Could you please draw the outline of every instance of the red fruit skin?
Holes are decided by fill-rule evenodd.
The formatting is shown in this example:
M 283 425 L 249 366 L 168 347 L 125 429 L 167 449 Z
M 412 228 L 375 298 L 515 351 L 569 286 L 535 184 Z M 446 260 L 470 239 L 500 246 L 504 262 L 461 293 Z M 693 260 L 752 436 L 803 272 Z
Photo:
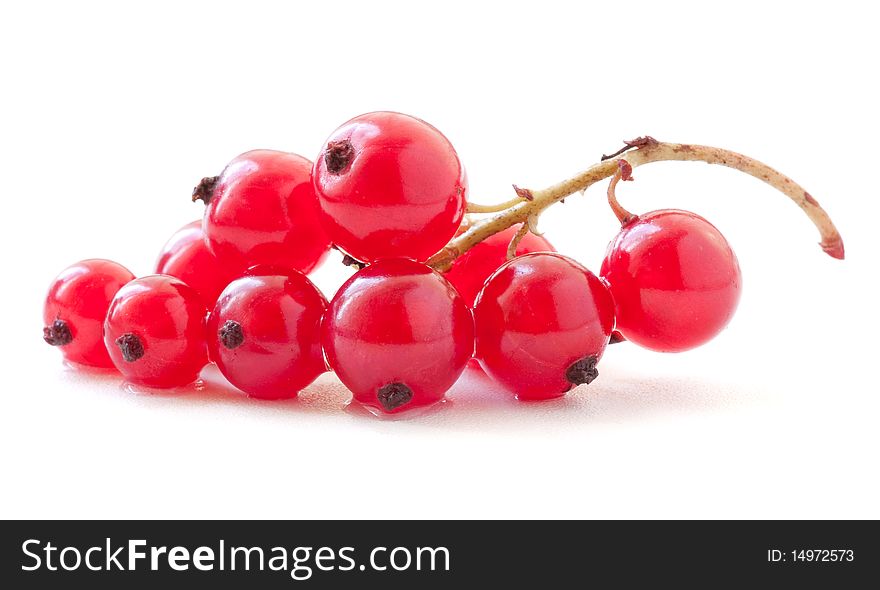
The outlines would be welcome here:
M 288 276 L 272 275 L 242 277 L 229 284 L 219 298 L 208 321 L 208 341 L 211 356 L 225 377 L 235 386 L 252 397 L 263 399 L 293 398 L 323 372 L 327 370 L 321 346 L 321 319 L 327 307 L 327 301 L 315 286 L 301 273 L 291 272 Z M 240 325 L 244 341 L 232 349 L 224 345 L 221 330 L 230 321 Z
M 473 352 L 474 332 L 472 313 L 461 295 L 440 275 L 424 265 L 408 259 L 386 259 L 378 261 L 359 271 L 344 284 L 330 303 L 322 328 L 323 347 L 329 364 L 358 401 L 387 413 L 395 413 L 440 401 L 459 377 Z M 385 407 L 379 400 L 379 389 L 394 383 L 402 383 L 412 391 L 412 401 L 396 408 Z
M 205 242 L 202 227 L 202 221 L 195 221 L 179 229 L 167 242 L 160 253 L 155 268 L 155 274 L 163 274 L 176 277 L 197 291 L 206 307 L 211 308 L 225 287 L 240 274 L 232 271 L 221 263 L 209 250 Z
M 742 290 L 742 277 L 736 256 L 723 235 L 710 223 L 694 213 L 678 210 L 658 210 L 641 216 L 624 227 L 610 244 L 600 272 L 609 285 L 616 303 L 617 328 L 626 339 L 646 348 L 662 352 L 680 352 L 699 346 L 714 337 L 728 324 L 736 309 Z
M 319 212 L 311 180 L 311 162 L 299 155 L 271 150 L 253 150 L 237 157 L 228 164 L 218 179 L 204 215 L 203 230 L 208 248 L 226 269 L 239 274 L 253 265 L 270 265 L 307 273 L 314 269 L 329 252 L 330 242 L 318 219 Z
M 92 259 L 79 262 L 62 271 L 51 284 L 44 305 L 43 317 L 45 326 L 51 326 L 57 319 L 65 322 L 72 336 L 71 342 L 58 347 L 67 361 L 100 368 L 113 368 L 113 364 L 104 345 L 103 332 L 104 320 L 113 297 L 125 284 L 134 279 L 134 275 L 126 268 L 112 261 L 100 259 Z
M 566 372 L 573 363 L 593 355 L 598 363 L 605 349 L 614 326 L 614 302 L 605 284 L 588 270 L 573 260 L 556 253 L 534 253 L 518 257 L 498 269 L 486 283 L 477 300 L 474 311 L 476 330 L 476 356 L 485 372 L 503 386 L 524 400 L 550 399 L 561 396 L 575 386 L 566 378 Z
M 313 176 L 324 226 L 334 243 L 354 258 L 367 262 L 387 257 L 408 257 L 422 261 L 439 251 L 454 235 L 465 213 L 467 182 L 465 171 L 451 143 L 436 128 L 416 118 L 393 112 L 373 112 L 354 118 L 337 129 L 328 139 L 314 165 Z M 348 166 L 339 173 L 329 172 L 325 156 L 328 145 L 349 141 L 353 149 L 353 158 Z
M 127 380 L 133 384 L 156 388 L 172 388 L 186 385 L 194 381 L 208 361 L 205 337 L 205 320 L 207 311 L 198 293 L 177 278 L 165 275 L 150 275 L 132 281 L 120 289 L 111 303 L 104 326 L 104 342 L 114 364 Z M 125 359 L 116 340 L 127 334 L 134 334 L 143 345 L 143 357 L 130 362 Z
M 452 283 L 468 303 L 472 307 L 486 280 L 501 266 L 507 261 L 507 249 L 520 225 L 516 225 L 490 236 L 479 243 L 459 257 L 455 259 L 451 267 L 444 275 L 447 280 Z M 551 244 L 544 238 L 528 232 L 519 243 L 515 253 L 519 256 L 524 254 L 536 252 L 556 252 Z

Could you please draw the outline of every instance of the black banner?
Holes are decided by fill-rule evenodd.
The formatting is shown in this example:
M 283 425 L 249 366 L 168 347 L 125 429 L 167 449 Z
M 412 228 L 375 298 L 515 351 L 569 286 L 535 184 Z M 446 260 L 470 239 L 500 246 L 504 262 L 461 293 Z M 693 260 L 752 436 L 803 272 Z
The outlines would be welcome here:
M 2 579 L 6 588 L 62 588 L 79 582 L 89 588 L 187 588 L 209 582 L 212 588 L 241 587 L 270 588 L 335 588 L 362 585 L 384 588 L 448 588 L 451 583 L 482 581 L 514 587 L 555 588 L 611 582 L 614 588 L 646 583 L 705 588 L 734 583 L 770 585 L 796 582 L 804 586 L 849 587 L 857 581 L 877 580 L 880 543 L 876 522 L 452 522 L 340 522 L 161 522 L 157 521 L 19 522 L 3 523 Z

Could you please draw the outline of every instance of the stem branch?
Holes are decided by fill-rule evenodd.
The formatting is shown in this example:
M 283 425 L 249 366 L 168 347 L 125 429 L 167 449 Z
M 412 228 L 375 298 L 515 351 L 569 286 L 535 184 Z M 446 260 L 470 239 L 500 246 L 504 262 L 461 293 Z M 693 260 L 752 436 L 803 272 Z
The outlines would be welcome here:
M 467 213 L 475 214 L 494 213 L 506 210 L 522 201 L 521 197 L 517 197 L 495 205 L 482 205 L 470 202 L 467 205 Z
M 625 159 L 633 168 L 645 164 L 662 161 L 698 161 L 730 167 L 762 180 L 787 196 L 799 206 L 818 229 L 821 237 L 820 245 L 827 254 L 838 259 L 844 259 L 844 248 L 842 238 L 829 217 L 816 200 L 801 186 L 791 179 L 765 164 L 736 152 L 708 146 L 659 142 L 652 140 L 637 144 L 632 142 L 636 148 L 626 152 Z M 447 270 L 456 258 L 487 237 L 518 223 L 527 223 L 530 216 L 537 215 L 552 204 L 589 187 L 600 180 L 613 176 L 619 170 L 618 159 L 608 159 L 592 166 L 578 175 L 541 190 L 527 191 L 533 199 L 519 201 L 493 216 L 478 222 L 450 241 L 446 247 L 426 262 L 440 272 Z

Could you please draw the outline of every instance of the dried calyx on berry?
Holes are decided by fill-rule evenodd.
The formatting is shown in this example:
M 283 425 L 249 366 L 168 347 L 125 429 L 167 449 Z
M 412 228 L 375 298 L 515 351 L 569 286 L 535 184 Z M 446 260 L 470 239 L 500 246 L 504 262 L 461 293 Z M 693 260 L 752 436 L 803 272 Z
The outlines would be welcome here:
M 333 141 L 328 143 L 323 155 L 328 172 L 332 174 L 341 174 L 349 168 L 355 155 L 355 150 L 350 140 L 344 139 L 345 140 Z
M 413 392 L 409 387 L 402 383 L 394 383 L 386 384 L 377 391 L 377 399 L 386 411 L 392 411 L 410 402 L 413 397 Z
M 566 379 L 573 385 L 589 384 L 598 377 L 598 373 L 597 366 L 598 360 L 596 356 L 592 355 L 583 358 L 570 365 L 566 371 Z
M 368 266 L 363 262 L 356 259 L 345 253 L 342 260 L 342 264 L 356 269 L 356 270 L 360 270 Z
M 626 338 L 618 331 L 614 330 L 611 335 L 609 340 L 609 344 L 615 344 L 625 342 Z
M 213 176 L 211 177 L 203 177 L 197 186 L 195 186 L 192 193 L 192 201 L 201 200 L 207 205 L 210 201 L 212 197 L 218 181 L 220 177 L 218 176 Z
M 229 350 L 235 349 L 244 343 L 244 334 L 241 325 L 237 322 L 233 320 L 227 320 L 219 331 L 219 338 L 222 345 Z
M 43 328 L 43 335 L 44 341 L 53 346 L 63 346 L 70 343 L 73 339 L 72 334 L 66 322 L 57 318 L 51 325 Z
M 116 339 L 115 343 L 119 348 L 122 354 L 123 358 L 126 362 L 134 362 L 143 357 L 145 352 L 144 349 L 143 344 L 138 336 L 132 333 L 126 333 Z

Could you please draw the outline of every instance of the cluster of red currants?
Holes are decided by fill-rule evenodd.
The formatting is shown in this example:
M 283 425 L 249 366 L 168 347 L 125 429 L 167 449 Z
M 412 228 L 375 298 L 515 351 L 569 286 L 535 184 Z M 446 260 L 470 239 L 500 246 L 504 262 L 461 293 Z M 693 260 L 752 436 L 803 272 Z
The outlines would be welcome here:
M 725 326 L 735 310 L 741 287 L 739 267 L 730 246 L 714 226 L 692 213 L 668 209 L 628 218 L 610 245 L 598 277 L 572 259 L 555 252 L 544 238 L 508 226 L 459 255 L 443 275 L 425 263 L 461 231 L 467 210 L 467 175 L 452 145 L 437 129 L 418 119 L 397 113 L 377 112 L 356 117 L 335 130 L 314 163 L 298 155 L 270 150 L 249 151 L 232 160 L 219 176 L 203 178 L 192 195 L 207 204 L 203 220 L 182 228 L 164 247 L 153 275 L 136 279 L 126 268 L 106 260 L 86 260 L 64 270 L 51 285 L 44 311 L 44 339 L 73 363 L 118 369 L 128 382 L 157 389 L 189 385 L 211 361 L 233 385 L 253 397 L 269 399 L 293 397 L 323 372 L 331 368 L 359 401 L 388 414 L 440 401 L 473 357 L 493 379 L 522 399 L 550 399 L 597 377 L 597 364 L 613 335 L 657 351 L 682 351 L 706 342 Z M 329 302 L 307 277 L 333 246 L 358 269 Z M 508 261 L 508 244 L 517 236 L 516 256 Z

